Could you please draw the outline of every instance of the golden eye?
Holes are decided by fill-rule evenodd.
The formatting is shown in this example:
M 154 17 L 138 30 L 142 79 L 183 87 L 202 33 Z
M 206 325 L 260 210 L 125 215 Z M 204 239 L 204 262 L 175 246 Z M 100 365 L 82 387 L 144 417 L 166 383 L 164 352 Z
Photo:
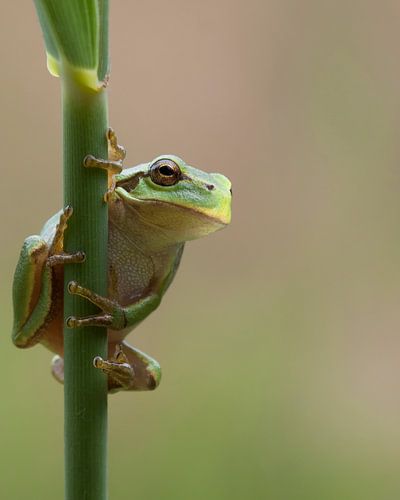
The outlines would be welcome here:
M 181 171 L 178 165 L 174 161 L 167 159 L 160 159 L 151 165 L 149 172 L 151 180 L 157 185 L 166 186 L 171 186 L 177 183 L 181 178 Z

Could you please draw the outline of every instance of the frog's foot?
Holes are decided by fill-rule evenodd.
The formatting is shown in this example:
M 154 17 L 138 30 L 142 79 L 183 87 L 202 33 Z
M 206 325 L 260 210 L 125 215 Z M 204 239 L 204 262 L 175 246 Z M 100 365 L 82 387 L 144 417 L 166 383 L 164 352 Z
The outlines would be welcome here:
M 100 369 L 110 377 L 109 386 L 110 389 L 121 388 L 127 390 L 132 388 L 134 377 L 134 371 L 122 349 L 122 345 L 117 345 L 116 347 L 114 356 L 109 360 L 104 360 L 98 356 L 94 358 L 93 363 L 94 367 Z M 59 383 L 64 383 L 64 362 L 63 358 L 57 355 L 52 358 L 51 368 L 52 374 Z
M 109 128 L 107 131 L 108 151 L 109 160 L 96 158 L 92 155 L 87 155 L 84 159 L 83 163 L 86 168 L 100 168 L 104 169 L 108 172 L 109 182 L 109 187 L 104 196 L 104 201 L 108 202 L 115 189 L 116 184 L 115 175 L 120 173 L 123 168 L 123 161 L 126 155 L 126 151 L 122 146 L 118 144 L 117 137 L 113 129 Z
M 67 227 L 67 223 L 73 212 L 72 206 L 68 205 L 63 210 L 61 213 L 58 224 L 57 223 L 55 234 L 49 249 L 49 256 L 57 254 L 62 253 L 63 249 L 64 234 Z
M 87 326 L 98 326 L 109 327 L 116 330 L 120 330 L 127 326 L 127 321 L 124 310 L 119 304 L 107 298 L 103 297 L 92 291 L 86 288 L 81 286 L 75 281 L 70 281 L 67 288 L 70 294 L 77 295 L 87 299 L 102 310 L 102 313 L 95 315 L 79 318 L 72 316 L 67 319 L 67 326 L 71 328 L 75 328 Z
M 116 347 L 114 356 L 109 360 L 104 360 L 98 356 L 94 358 L 93 363 L 94 367 L 100 369 L 109 376 L 108 386 L 110 391 L 115 391 L 120 389 L 127 390 L 132 390 L 134 387 L 134 369 L 129 363 L 127 356 L 123 353 L 122 346 L 118 345 Z M 52 360 L 51 367 L 52 374 L 56 380 L 62 384 L 64 383 L 64 361 L 62 357 L 58 355 L 55 355 Z
M 145 353 L 131 346 L 124 341 L 120 346 L 115 346 L 115 350 L 118 347 L 123 350 L 128 362 L 133 369 L 134 375 L 131 386 L 127 390 L 140 391 L 148 391 L 155 390 L 161 382 L 161 367 L 157 361 Z M 114 389 L 109 384 L 110 390 Z M 116 387 L 116 391 L 122 387 Z M 128 388 L 124 387 L 122 388 L 126 390 Z
M 121 172 L 123 168 L 122 163 L 122 159 L 116 160 L 110 160 L 98 159 L 91 155 L 87 155 L 84 159 L 83 165 L 87 168 L 100 168 L 104 169 L 108 171 L 109 185 L 108 189 L 104 195 L 104 201 L 108 202 L 111 196 L 115 189 L 116 185 L 115 175 Z
M 84 159 L 84 166 L 87 168 L 100 168 L 106 170 L 112 174 L 112 175 L 120 173 L 123 169 L 122 164 L 122 160 L 108 160 L 95 158 L 93 155 L 87 155 Z
M 67 223 L 73 212 L 73 208 L 69 205 L 65 207 L 60 216 L 59 223 L 57 224 L 55 234 L 49 250 L 46 264 L 50 267 L 61 264 L 72 263 L 82 263 L 85 259 L 85 253 L 80 251 L 73 253 L 65 253 L 63 250 L 64 233 L 67 228 Z
M 71 254 L 65 252 L 55 255 L 49 256 L 47 260 L 46 264 L 50 267 L 61 264 L 74 263 L 80 263 L 84 262 L 86 257 L 84 252 L 79 251 Z
M 99 356 L 95 357 L 93 361 L 94 367 L 100 369 L 109 376 L 109 388 L 114 390 L 118 388 L 120 389 L 129 390 L 133 388 L 135 376 L 133 368 L 130 364 L 128 359 L 123 350 L 121 345 L 117 344 L 114 356 L 109 360 L 104 360 Z
M 116 161 L 121 160 L 121 163 L 125 159 L 126 155 L 126 151 L 124 147 L 118 144 L 117 136 L 116 136 L 115 132 L 112 128 L 108 128 L 107 132 L 108 148 L 109 159 Z
M 93 365 L 108 375 L 108 391 L 115 392 L 119 390 L 140 391 L 146 391 L 153 390 L 158 387 L 161 379 L 161 369 L 157 361 L 144 353 L 123 342 L 124 343 L 115 345 L 115 352 L 110 360 L 104 360 L 99 356 L 93 359 Z M 57 354 L 52 360 L 51 370 L 54 377 L 60 383 L 64 384 L 64 359 Z M 114 344 L 110 344 L 110 351 L 114 348 Z

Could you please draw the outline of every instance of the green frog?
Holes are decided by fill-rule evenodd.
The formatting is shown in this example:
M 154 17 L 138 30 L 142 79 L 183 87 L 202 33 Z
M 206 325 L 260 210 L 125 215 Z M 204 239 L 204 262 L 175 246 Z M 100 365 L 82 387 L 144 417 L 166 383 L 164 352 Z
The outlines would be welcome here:
M 88 155 L 84 160 L 84 167 L 106 168 L 109 173 L 109 188 L 105 196 L 109 214 L 108 268 L 108 297 L 103 297 L 73 281 L 67 287 L 69 293 L 79 295 L 99 307 L 99 314 L 83 318 L 71 317 L 67 318 L 67 326 L 74 328 L 86 326 L 103 326 L 108 328 L 108 360 L 97 356 L 93 361 L 94 366 L 108 375 L 108 386 L 111 393 L 120 390 L 153 390 L 160 384 L 161 372 L 159 362 L 124 341 L 127 334 L 157 308 L 164 294 L 174 278 L 180 262 L 185 242 L 204 236 L 228 225 L 231 217 L 231 182 L 221 174 L 209 174 L 188 165 L 179 157 L 172 155 L 162 155 L 150 162 L 122 170 L 125 151 L 118 143 L 115 133 L 110 128 L 107 133 L 109 148 L 109 159 L 105 160 Z M 13 287 L 14 321 L 12 340 L 17 347 L 24 348 L 40 343 L 55 354 L 52 363 L 52 373 L 60 383 L 64 381 L 63 346 L 63 266 L 70 262 L 84 262 L 85 256 L 83 252 L 68 254 L 63 251 L 64 234 L 73 211 L 71 207 L 67 207 L 47 220 L 39 235 L 29 236 L 24 242 L 15 273 Z

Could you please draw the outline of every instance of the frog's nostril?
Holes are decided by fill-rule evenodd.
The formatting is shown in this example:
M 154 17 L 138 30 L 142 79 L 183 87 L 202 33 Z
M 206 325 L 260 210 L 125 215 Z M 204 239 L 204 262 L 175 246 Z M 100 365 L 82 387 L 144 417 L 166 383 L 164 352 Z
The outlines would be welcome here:
M 211 191 L 212 190 L 216 187 L 212 184 L 206 184 L 207 189 Z
M 230 192 L 231 196 L 233 195 L 232 188 L 230 188 Z

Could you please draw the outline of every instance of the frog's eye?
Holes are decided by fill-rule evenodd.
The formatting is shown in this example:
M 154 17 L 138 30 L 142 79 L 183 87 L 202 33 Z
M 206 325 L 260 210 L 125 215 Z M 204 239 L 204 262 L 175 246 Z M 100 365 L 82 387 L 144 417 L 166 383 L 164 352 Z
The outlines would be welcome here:
M 151 165 L 149 172 L 151 180 L 157 185 L 166 186 L 171 186 L 175 184 L 180 180 L 182 176 L 180 168 L 174 161 L 167 159 L 160 159 Z

